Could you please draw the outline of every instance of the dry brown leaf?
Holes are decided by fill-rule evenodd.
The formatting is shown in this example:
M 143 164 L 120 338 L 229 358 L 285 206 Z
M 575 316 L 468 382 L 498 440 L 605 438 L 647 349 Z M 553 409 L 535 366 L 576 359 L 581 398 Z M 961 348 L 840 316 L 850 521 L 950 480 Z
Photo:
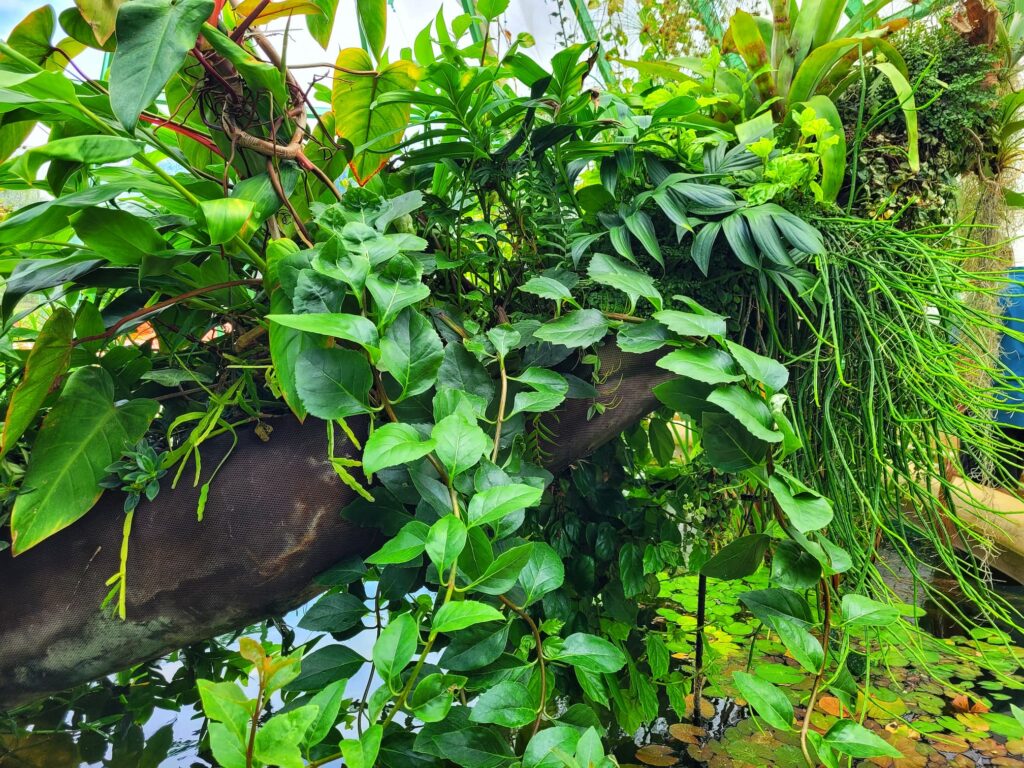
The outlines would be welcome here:
M 639 749 L 635 754 L 635 758 L 646 765 L 667 767 L 676 765 L 679 759 L 675 752 L 670 748 L 664 745 L 649 744 Z
M 695 725 L 684 723 L 679 723 L 669 726 L 669 734 L 675 739 L 688 744 L 696 744 L 707 735 L 705 729 Z

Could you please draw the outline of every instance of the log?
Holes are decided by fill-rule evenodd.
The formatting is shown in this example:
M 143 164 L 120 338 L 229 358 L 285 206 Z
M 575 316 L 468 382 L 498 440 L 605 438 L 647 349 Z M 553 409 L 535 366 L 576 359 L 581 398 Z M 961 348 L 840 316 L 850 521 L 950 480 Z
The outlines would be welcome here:
M 105 581 L 117 571 L 123 521 L 123 495 L 107 493 L 87 516 L 19 556 L 0 555 L 0 710 L 29 702 L 299 606 L 317 593 L 314 577 L 348 555 L 372 552 L 379 544 L 377 532 L 342 519 L 339 512 L 355 495 L 337 477 L 326 459 L 326 431 L 323 422 L 280 419 L 266 444 L 251 433 L 239 435 L 239 443 L 212 483 L 203 521 L 197 520 L 198 489 L 184 482 L 172 491 L 166 478 L 158 498 L 137 508 L 130 540 L 127 586 L 127 620 L 109 617 L 99 609 L 107 590 Z M 600 351 L 603 373 L 612 372 L 599 387 L 599 399 L 608 406 L 604 414 L 586 421 L 590 401 L 570 401 L 547 418 L 547 426 L 559 437 L 545 445 L 548 470 L 559 473 L 632 425 L 658 405 L 650 389 L 672 375 L 654 366 L 661 352 L 632 356 L 607 343 Z M 203 470 L 212 471 L 231 443 L 225 436 L 203 448 Z M 337 455 L 359 458 L 352 443 L 338 441 Z M 349 424 L 360 439 L 366 435 L 367 420 L 351 419 Z

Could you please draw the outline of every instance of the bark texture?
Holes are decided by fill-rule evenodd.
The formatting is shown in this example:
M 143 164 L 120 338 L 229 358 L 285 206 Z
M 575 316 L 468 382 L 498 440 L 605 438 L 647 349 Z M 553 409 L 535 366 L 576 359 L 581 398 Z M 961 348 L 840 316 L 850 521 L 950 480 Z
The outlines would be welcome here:
M 196 520 L 198 490 L 182 482 L 175 491 L 166 486 L 154 502 L 141 504 L 136 513 L 129 548 L 126 622 L 102 614 L 99 607 L 107 590 L 105 580 L 118 569 L 123 514 L 121 494 L 107 494 L 83 519 L 18 557 L 0 555 L 0 710 L 26 703 L 298 606 L 317 593 L 313 578 L 345 556 L 373 551 L 379 544 L 376 532 L 344 521 L 338 513 L 355 495 L 337 477 L 326 460 L 325 425 L 310 418 L 304 425 L 282 418 L 266 444 L 246 433 L 213 482 L 203 521 Z M 560 473 L 657 407 L 650 388 L 672 376 L 653 365 L 661 353 L 630 356 L 609 343 L 601 349 L 602 371 L 611 372 L 599 388 L 601 401 L 610 406 L 602 416 L 586 421 L 590 401 L 570 401 L 548 420 L 558 438 L 546 446 L 549 470 Z M 215 468 L 230 442 L 220 439 L 204 450 L 203 468 Z M 354 445 L 338 442 L 337 454 L 358 457 Z M 367 422 L 353 419 L 348 422 L 360 438 L 364 436 Z

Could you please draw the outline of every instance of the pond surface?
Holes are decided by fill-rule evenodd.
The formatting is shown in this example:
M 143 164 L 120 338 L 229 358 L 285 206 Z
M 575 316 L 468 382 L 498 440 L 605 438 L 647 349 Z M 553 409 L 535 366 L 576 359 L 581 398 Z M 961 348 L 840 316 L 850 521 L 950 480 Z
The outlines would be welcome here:
M 979 629 L 966 636 L 936 610 L 928 609 L 915 619 L 932 635 L 907 632 L 907 644 L 873 645 L 870 660 L 856 653 L 848 666 L 860 683 L 870 679 L 867 696 L 862 695 L 853 714 L 903 752 L 904 759 L 881 758 L 864 763 L 888 768 L 936 768 L 940 766 L 1024 766 L 1024 727 L 1009 714 L 1011 702 L 1024 707 L 1024 675 L 1016 659 L 1024 656 L 1024 636 Z M 631 734 L 610 726 L 619 764 L 695 768 L 804 768 L 797 731 L 782 733 L 750 718 L 749 708 L 730 685 L 732 671 L 746 668 L 756 626 L 737 600 L 740 592 L 766 585 L 755 577 L 746 581 L 716 583 L 708 598 L 706 668 L 709 678 L 694 718 L 692 696 L 688 697 L 686 712 L 676 712 L 663 700 L 662 715 L 654 723 Z M 143 729 L 122 722 L 112 745 L 89 733 L 71 734 L 52 723 L 36 722 L 34 733 L 19 738 L 0 736 L 0 768 L 210 768 L 197 749 L 203 719 L 189 705 L 176 712 L 156 705 Z M 676 666 L 692 674 L 696 576 L 664 580 L 653 629 L 664 632 Z M 799 701 L 806 696 L 812 682 L 776 641 L 759 634 L 752 654 L 754 673 L 779 685 L 791 696 L 799 723 L 804 714 Z M 826 730 L 842 711 L 838 699 L 824 691 L 811 718 L 811 728 Z M 289 643 L 293 647 L 312 640 L 317 635 L 295 627 L 293 638 L 272 626 L 254 634 L 264 641 Z M 345 641 L 355 651 L 368 658 L 376 634 L 369 629 Z M 1013 605 L 1024 611 L 1024 586 L 1000 582 L 998 592 Z M 365 667 L 348 682 L 347 695 L 357 699 L 367 683 Z M 182 663 L 166 660 L 154 668 L 164 678 L 171 680 Z M 306 608 L 283 617 L 288 628 L 297 626 Z M 110 723 L 120 719 L 116 695 L 111 697 Z M 982 672 L 981 658 L 993 672 Z

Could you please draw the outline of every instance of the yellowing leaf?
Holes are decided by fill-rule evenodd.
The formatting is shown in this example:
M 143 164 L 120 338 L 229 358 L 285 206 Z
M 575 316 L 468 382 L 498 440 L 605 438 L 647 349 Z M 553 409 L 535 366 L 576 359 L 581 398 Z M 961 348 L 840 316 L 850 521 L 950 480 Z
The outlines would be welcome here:
M 300 15 L 320 14 L 322 10 L 318 5 L 310 0 L 279 0 L 275 2 L 270 2 L 261 10 L 252 23 L 256 25 L 261 25 L 277 19 Z M 248 18 L 257 8 L 260 4 L 260 0 L 245 0 L 234 9 L 239 18 Z
M 359 184 L 364 185 L 383 168 L 391 154 L 390 149 L 399 143 L 409 121 L 410 105 L 405 103 L 388 103 L 380 105 L 376 103 L 382 95 L 414 88 L 420 77 L 420 69 L 411 62 L 401 60 L 393 62 L 379 71 L 375 70 L 367 52 L 356 48 L 349 48 L 341 51 L 337 59 L 332 94 L 332 105 L 336 118 L 336 130 L 338 135 L 352 144 L 351 170 Z

